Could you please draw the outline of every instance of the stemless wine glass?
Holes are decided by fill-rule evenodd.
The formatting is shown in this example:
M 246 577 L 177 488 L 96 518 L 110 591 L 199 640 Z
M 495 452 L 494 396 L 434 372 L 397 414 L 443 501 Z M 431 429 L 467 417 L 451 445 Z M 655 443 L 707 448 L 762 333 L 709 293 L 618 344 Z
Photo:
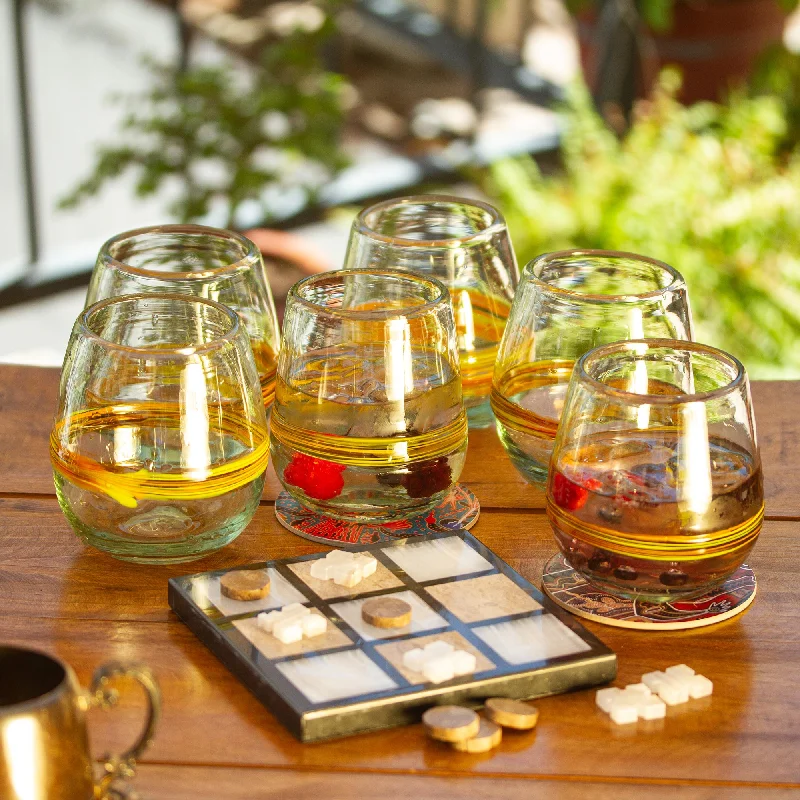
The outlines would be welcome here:
M 250 338 L 265 406 L 269 408 L 274 398 L 277 347 L 279 343 L 279 327 L 273 300 L 261 254 L 250 240 L 234 232 L 195 225 L 161 225 L 122 233 L 111 238 L 101 247 L 87 294 L 86 306 L 107 298 L 140 293 L 171 293 L 201 297 L 222 303 L 239 314 Z
M 605 345 L 582 356 L 574 370 L 554 448 L 547 488 L 547 509 L 558 545 L 568 562 L 591 582 L 613 593 L 657 602 L 698 595 L 724 582 L 744 561 L 759 535 L 763 517 L 762 473 L 747 376 L 741 363 L 732 356 L 710 346 L 674 340 L 638 340 Z
M 302 279 L 289 291 L 278 370 L 276 399 L 271 418 L 271 452 L 276 473 L 289 493 L 308 508 L 340 519 L 384 523 L 424 513 L 445 497 L 461 473 L 467 448 L 467 420 L 463 404 L 453 317 L 447 289 L 434 279 L 392 270 L 343 270 Z
M 526 265 L 510 314 L 495 366 L 491 400 L 501 441 L 515 467 L 531 483 L 543 487 L 567 387 L 577 358 L 598 345 L 626 339 L 645 338 L 693 339 L 691 317 L 686 283 L 676 270 L 660 261 L 631 253 L 589 250 L 573 250 L 543 254 Z
M 422 195 L 386 201 L 364 209 L 354 221 L 345 262 L 345 268 L 399 269 L 439 279 L 449 289 L 454 308 L 460 358 L 464 403 L 467 410 L 470 427 L 486 427 L 493 423 L 489 401 L 494 363 L 518 280 L 517 265 L 504 219 L 496 209 L 486 203 L 450 196 Z
M 123 560 L 160 564 L 195 559 L 219 548 L 235 538 L 251 520 L 261 497 L 269 449 L 266 417 L 249 340 L 236 314 L 225 306 L 208 300 L 175 295 L 137 295 L 105 300 L 86 309 L 75 323 L 62 371 L 59 406 L 50 444 L 56 490 L 61 507 L 76 533 L 89 544 Z

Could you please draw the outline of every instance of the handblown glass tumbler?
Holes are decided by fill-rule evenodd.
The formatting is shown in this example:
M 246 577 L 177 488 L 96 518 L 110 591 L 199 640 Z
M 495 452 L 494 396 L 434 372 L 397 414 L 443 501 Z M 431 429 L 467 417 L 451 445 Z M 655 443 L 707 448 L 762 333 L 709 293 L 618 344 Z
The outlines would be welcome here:
M 347 268 L 399 269 L 438 279 L 448 287 L 453 303 L 460 360 L 464 401 L 471 427 L 487 427 L 493 423 L 489 401 L 493 368 L 518 279 L 517 265 L 504 219 L 496 209 L 482 202 L 447 196 L 421 195 L 386 201 L 362 210 L 353 224 L 346 260 Z
M 547 254 L 534 259 L 524 269 L 495 365 L 491 402 L 501 440 L 516 469 L 531 483 L 543 487 L 567 387 L 576 361 L 582 354 L 601 344 L 627 339 L 659 337 L 691 340 L 692 332 L 688 295 L 684 280 L 675 269 L 659 261 L 629 253 L 573 250 Z
M 763 517 L 762 473 L 747 376 L 743 367 L 734 357 L 709 346 L 673 340 L 638 340 L 602 346 L 581 357 L 574 371 L 553 452 L 547 491 L 547 509 L 559 548 L 571 565 L 593 583 L 615 594 L 657 602 L 701 594 L 720 585 L 742 564 L 759 535 Z
M 339 519 L 385 523 L 421 514 L 445 498 L 461 472 L 467 448 L 467 421 L 463 403 L 452 309 L 446 288 L 436 280 L 398 271 L 380 270 L 343 270 L 305 278 L 292 288 L 288 297 L 278 369 L 276 400 L 271 419 L 271 450 L 275 469 L 286 490 L 307 508 Z
M 122 233 L 108 240 L 100 250 L 87 294 L 86 306 L 107 298 L 138 293 L 171 293 L 199 297 L 222 303 L 238 313 L 250 338 L 265 406 L 269 409 L 274 399 L 276 360 L 279 338 L 279 328 L 273 300 L 261 254 L 250 240 L 234 232 L 195 225 L 162 225 Z
M 266 416 L 249 340 L 236 314 L 221 304 L 196 298 L 161 294 L 135 295 L 103 301 L 82 312 L 73 330 L 62 372 L 59 407 L 51 437 L 50 449 L 59 504 L 75 531 L 85 542 L 123 560 L 157 563 L 191 560 L 216 550 L 234 539 L 250 521 L 260 501 L 269 449 Z

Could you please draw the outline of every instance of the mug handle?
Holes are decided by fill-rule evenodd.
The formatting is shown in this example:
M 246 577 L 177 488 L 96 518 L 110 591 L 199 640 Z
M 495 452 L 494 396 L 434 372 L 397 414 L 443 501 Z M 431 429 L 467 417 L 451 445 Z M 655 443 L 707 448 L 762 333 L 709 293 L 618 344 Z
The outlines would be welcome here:
M 142 732 L 131 748 L 120 755 L 103 755 L 103 774 L 94 787 L 94 800 L 107 800 L 111 797 L 126 797 L 125 793 L 115 789 L 112 785 L 118 780 L 129 780 L 135 773 L 136 761 L 152 742 L 156 725 L 161 715 L 161 695 L 159 687 L 151 670 L 143 665 L 113 662 L 100 667 L 94 674 L 87 698 L 88 706 L 106 709 L 112 708 L 118 702 L 119 692 L 108 685 L 117 677 L 127 677 L 136 680 L 144 689 L 148 703 L 148 712 L 146 722 Z

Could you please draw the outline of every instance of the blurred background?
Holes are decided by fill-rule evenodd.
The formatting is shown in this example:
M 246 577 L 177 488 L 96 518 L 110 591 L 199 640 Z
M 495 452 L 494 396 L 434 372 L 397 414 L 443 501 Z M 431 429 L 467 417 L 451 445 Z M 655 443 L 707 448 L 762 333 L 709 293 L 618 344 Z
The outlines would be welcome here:
M 431 191 L 480 197 L 498 205 L 508 219 L 520 266 L 539 253 L 573 246 L 631 250 L 665 260 L 684 273 L 689 286 L 700 339 L 739 355 L 754 378 L 800 378 L 800 19 L 793 0 L 487 0 L 1 0 L 0 10 L 0 212 L 4 244 L 0 257 L 0 361 L 59 366 L 99 247 L 116 232 L 167 221 L 190 221 L 245 231 L 262 248 L 279 308 L 289 286 L 305 274 L 342 265 L 352 215 L 362 206 L 385 197 Z

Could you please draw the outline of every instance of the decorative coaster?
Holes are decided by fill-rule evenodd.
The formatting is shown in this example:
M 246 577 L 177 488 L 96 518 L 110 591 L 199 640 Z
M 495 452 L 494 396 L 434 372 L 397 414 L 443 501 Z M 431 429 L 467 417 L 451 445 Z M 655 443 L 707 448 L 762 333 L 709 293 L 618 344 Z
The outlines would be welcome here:
M 456 484 L 449 495 L 438 505 L 424 515 L 381 525 L 340 520 L 323 515 L 304 507 L 286 491 L 280 493 L 275 503 L 275 513 L 279 522 L 290 531 L 306 539 L 343 547 L 372 544 L 435 533 L 449 533 L 471 528 L 477 520 L 480 509 L 479 501 L 472 491 L 461 484 Z
M 753 601 L 757 589 L 754 571 L 744 564 L 719 588 L 698 598 L 662 603 L 655 603 L 618 597 L 590 584 L 586 579 L 566 563 L 561 553 L 553 556 L 545 566 L 542 582 L 543 589 L 550 598 L 563 608 L 580 617 L 613 626 L 646 630 L 678 630 L 712 625 L 742 613 Z

